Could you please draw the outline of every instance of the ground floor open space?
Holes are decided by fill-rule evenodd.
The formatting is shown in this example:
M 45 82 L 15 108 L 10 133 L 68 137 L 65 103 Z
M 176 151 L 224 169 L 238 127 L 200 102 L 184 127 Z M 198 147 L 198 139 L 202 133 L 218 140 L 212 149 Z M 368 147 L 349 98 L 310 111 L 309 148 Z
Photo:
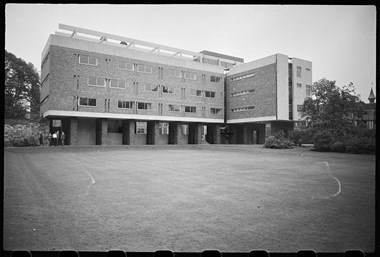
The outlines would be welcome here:
M 52 133 L 64 131 L 65 136 L 64 145 L 167 145 L 171 144 L 176 145 L 199 144 L 264 144 L 266 136 L 282 130 L 286 133 L 294 128 L 292 121 L 278 121 L 256 122 L 236 124 L 211 123 L 172 121 L 148 120 L 115 119 L 101 118 L 71 117 L 49 117 L 50 131 Z
M 374 251 L 375 241 L 375 156 L 316 152 L 304 147 L 286 150 L 266 149 L 259 145 L 211 145 L 153 146 L 75 146 L 22 148 L 4 149 L 4 210 L 3 237 L 4 249 L 20 249 L 57 251 L 66 249 L 101 251 L 120 248 L 127 252 L 154 251 L 160 249 L 169 249 L 175 252 L 200 252 L 206 249 L 216 249 L 222 252 L 248 252 L 254 249 L 265 249 L 271 252 L 295 252 L 301 249 L 312 249 L 318 252 L 342 252 L 348 249 L 360 249 L 366 252 Z

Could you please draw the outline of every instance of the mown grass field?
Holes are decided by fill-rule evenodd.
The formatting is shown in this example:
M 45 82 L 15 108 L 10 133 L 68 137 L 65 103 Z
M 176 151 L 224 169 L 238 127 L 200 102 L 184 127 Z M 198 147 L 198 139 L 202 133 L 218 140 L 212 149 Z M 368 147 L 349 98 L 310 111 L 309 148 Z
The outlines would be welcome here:
M 280 150 L 265 149 L 260 146 L 218 146 L 214 145 L 194 146 L 91 147 L 51 147 L 12 149 L 4 149 L 4 212 L 3 241 L 5 250 L 18 249 L 57 251 L 67 249 L 99 251 L 122 249 L 126 251 L 155 251 L 159 249 L 169 249 L 175 252 L 200 252 L 206 249 L 217 249 L 222 252 L 248 252 L 254 249 L 265 249 L 271 252 L 293 252 L 303 249 L 312 249 L 318 252 L 341 252 L 347 249 L 360 249 L 366 252 L 373 252 L 375 244 L 375 156 L 314 152 L 307 148 Z

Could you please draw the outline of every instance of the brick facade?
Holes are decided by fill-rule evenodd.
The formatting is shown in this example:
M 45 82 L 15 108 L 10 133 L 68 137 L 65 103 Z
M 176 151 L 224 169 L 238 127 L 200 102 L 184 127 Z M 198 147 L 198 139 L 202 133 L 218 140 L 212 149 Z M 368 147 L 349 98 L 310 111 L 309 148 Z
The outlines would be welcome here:
M 147 53 L 131 49 L 57 35 L 51 35 L 44 50 L 41 71 L 42 84 L 41 89 L 41 115 L 51 120 L 56 119 L 65 120 L 65 126 L 59 130 L 66 130 L 67 142 L 72 145 L 89 144 L 107 145 L 122 144 L 128 145 L 151 144 L 200 144 L 204 135 L 207 142 L 215 144 L 226 143 L 246 143 L 251 144 L 264 143 L 265 136 L 279 129 L 290 130 L 293 125 L 286 123 L 276 123 L 280 109 L 282 119 L 287 120 L 288 97 L 287 93 L 287 56 L 279 54 L 245 64 L 242 59 L 205 51 L 206 57 L 185 60 L 181 58 L 160 55 L 156 53 Z M 307 66 L 308 72 L 302 83 L 306 85 L 311 74 L 311 62 L 294 58 L 294 64 Z M 146 131 L 137 133 L 137 121 L 146 124 Z M 232 68 L 225 76 L 222 64 Z M 221 128 L 229 126 L 228 133 L 221 134 Z M 296 95 L 297 101 L 301 101 L 304 93 Z M 163 123 L 168 124 L 168 131 L 161 128 Z M 210 63 L 203 63 L 202 59 L 209 59 Z M 206 124 L 207 128 L 206 136 L 203 128 Z

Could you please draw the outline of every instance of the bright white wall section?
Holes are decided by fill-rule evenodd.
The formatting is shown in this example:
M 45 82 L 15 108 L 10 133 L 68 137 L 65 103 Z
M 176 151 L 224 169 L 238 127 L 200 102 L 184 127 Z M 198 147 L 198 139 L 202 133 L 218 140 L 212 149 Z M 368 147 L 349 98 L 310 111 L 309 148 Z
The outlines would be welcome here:
M 276 55 L 271 55 L 273 56 L 270 56 L 243 64 L 238 66 L 232 67 L 230 69 L 228 73 L 229 77 L 231 75 L 234 75 L 245 71 L 254 69 L 268 65 L 275 63 L 276 63 Z
M 301 119 L 301 114 L 297 109 L 297 105 L 303 105 L 304 100 L 307 96 L 306 93 L 306 85 L 312 85 L 312 62 L 305 60 L 304 60 L 297 58 L 292 58 L 293 62 L 293 121 L 297 121 Z M 300 76 L 297 75 L 297 67 L 301 67 L 301 72 Z M 300 88 L 299 84 L 301 84 Z
M 289 120 L 289 105 L 288 82 L 288 56 L 282 54 L 278 54 L 276 55 L 277 59 L 277 66 L 276 64 L 277 72 L 277 119 L 280 120 Z

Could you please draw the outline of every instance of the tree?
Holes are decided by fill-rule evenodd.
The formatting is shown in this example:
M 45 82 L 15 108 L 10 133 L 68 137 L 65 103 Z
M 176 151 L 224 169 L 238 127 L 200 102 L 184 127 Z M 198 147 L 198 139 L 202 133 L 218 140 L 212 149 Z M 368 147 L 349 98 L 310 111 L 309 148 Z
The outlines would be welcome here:
M 319 126 L 332 129 L 336 129 L 344 127 L 350 127 L 354 126 L 354 122 L 362 113 L 364 104 L 355 93 L 354 87 L 351 81 L 348 86 L 344 86 L 341 88 L 337 86 L 335 81 L 330 81 L 325 78 L 313 83 L 312 90 L 313 97 L 305 99 L 302 111 L 302 116 L 306 118 L 313 126 Z
M 17 57 L 13 54 L 5 50 L 5 73 L 4 108 L 5 112 L 4 113 L 6 119 L 17 118 L 24 118 L 27 112 L 34 114 L 38 114 L 39 110 L 40 86 L 40 80 L 36 69 L 31 62 L 27 63 L 22 59 Z

